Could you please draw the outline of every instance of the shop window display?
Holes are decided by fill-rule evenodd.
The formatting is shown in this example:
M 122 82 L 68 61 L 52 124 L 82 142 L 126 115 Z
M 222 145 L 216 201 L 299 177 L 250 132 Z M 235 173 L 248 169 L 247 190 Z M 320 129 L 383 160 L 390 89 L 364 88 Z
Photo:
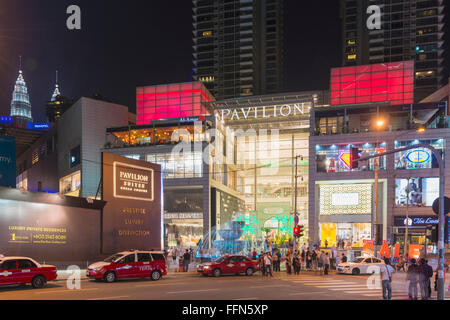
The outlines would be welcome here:
M 432 152 L 428 149 L 424 148 L 418 148 L 410 150 L 401 152 L 395 154 L 395 168 L 400 170 L 405 169 L 422 169 L 439 168 L 438 163 L 436 158 Z M 429 145 L 437 149 L 442 153 L 444 146 L 444 139 L 434 139 L 432 140 L 423 140 L 401 141 L 395 141 L 395 148 L 397 149 L 402 148 L 413 145 L 420 144 L 424 144 Z
M 375 168 L 376 159 L 370 159 L 369 161 L 361 162 L 358 169 L 351 169 L 351 161 L 350 157 L 351 153 L 351 147 L 355 147 L 361 150 L 360 156 L 362 157 L 374 155 L 381 152 L 384 152 L 387 144 L 383 142 L 378 144 L 374 143 L 355 144 L 323 145 L 316 145 L 316 169 L 318 173 L 335 172 L 364 171 L 373 171 Z M 386 157 L 379 157 L 379 169 L 384 170 L 386 166 Z
M 439 197 L 439 178 L 424 178 L 420 178 L 400 179 L 396 179 L 395 192 L 395 205 L 401 207 L 406 206 L 408 201 L 408 206 L 420 207 L 427 206 L 432 206 L 434 200 Z

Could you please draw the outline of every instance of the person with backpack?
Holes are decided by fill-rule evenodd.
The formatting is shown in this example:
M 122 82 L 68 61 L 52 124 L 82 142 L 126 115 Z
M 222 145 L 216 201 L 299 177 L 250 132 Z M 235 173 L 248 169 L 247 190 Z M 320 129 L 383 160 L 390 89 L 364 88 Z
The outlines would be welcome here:
M 418 293 L 419 273 L 419 269 L 415 259 L 413 258 L 409 267 L 408 266 L 407 277 L 407 281 L 409 281 L 409 299 L 412 300 L 417 300 L 418 298 Z
M 431 283 L 430 278 L 433 277 L 433 270 L 432 268 L 423 257 L 421 260 L 420 258 L 420 263 L 418 268 L 419 270 L 419 281 L 421 293 L 422 300 L 427 300 L 430 298 L 431 294 Z

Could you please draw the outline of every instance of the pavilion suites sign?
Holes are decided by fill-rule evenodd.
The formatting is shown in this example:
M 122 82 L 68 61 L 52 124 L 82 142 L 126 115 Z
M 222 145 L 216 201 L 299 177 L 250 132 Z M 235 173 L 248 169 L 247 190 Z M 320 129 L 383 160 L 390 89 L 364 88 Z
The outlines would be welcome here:
M 273 118 L 284 118 L 292 116 L 303 115 L 309 112 L 310 106 L 305 106 L 305 103 L 298 103 L 294 104 L 273 105 L 269 106 L 256 106 L 244 107 L 230 108 L 220 109 L 217 111 L 220 118 L 220 120 L 226 120 L 230 121 L 239 120 L 264 119 Z

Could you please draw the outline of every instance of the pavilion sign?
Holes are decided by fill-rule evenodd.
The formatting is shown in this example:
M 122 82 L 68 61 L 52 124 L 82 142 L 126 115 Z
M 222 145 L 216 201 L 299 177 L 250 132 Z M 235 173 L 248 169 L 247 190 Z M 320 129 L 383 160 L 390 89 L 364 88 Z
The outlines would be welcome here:
M 292 116 L 303 115 L 309 112 L 310 107 L 305 107 L 305 103 L 299 103 L 295 104 L 290 104 L 267 106 L 256 106 L 233 108 L 227 108 L 218 110 L 219 120 L 225 120 L 229 121 L 240 120 L 259 119 L 278 118 L 283 118 Z

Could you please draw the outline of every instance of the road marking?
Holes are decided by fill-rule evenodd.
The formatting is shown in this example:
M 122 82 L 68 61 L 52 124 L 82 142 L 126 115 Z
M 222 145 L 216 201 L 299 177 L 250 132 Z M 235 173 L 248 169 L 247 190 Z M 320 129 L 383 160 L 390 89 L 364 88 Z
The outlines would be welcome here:
M 111 297 L 97 298 L 93 298 L 87 300 L 107 300 L 114 299 L 127 298 L 130 296 L 113 296 L 115 297 Z
M 316 294 L 324 294 L 328 292 L 301 292 L 299 293 L 290 293 L 289 296 L 302 295 L 309 294 L 307 295 Z
M 60 293 L 77 292 L 82 292 L 96 290 L 100 289 L 98 288 L 90 288 L 88 289 L 81 289 L 67 290 L 69 289 L 61 290 L 50 290 L 46 291 L 34 292 L 34 294 L 39 294 L 56 293 Z
M 329 285 L 323 284 L 316 286 L 322 288 L 341 288 L 350 287 L 348 288 L 354 287 L 358 287 L 367 288 L 369 287 L 365 284 L 331 284 Z
M 257 300 L 260 298 L 254 297 L 250 298 L 241 298 L 231 299 L 234 300 Z
M 345 293 L 352 294 L 366 294 L 373 293 L 375 289 L 371 290 L 367 290 L 353 291 L 344 291 Z M 379 294 L 382 294 L 382 292 L 378 290 Z M 343 290 L 347 290 L 349 289 L 345 289 Z
M 207 291 L 217 291 L 221 289 L 201 289 L 199 290 L 195 290 L 181 291 L 177 291 L 167 292 L 165 293 L 170 294 L 187 293 L 204 292 Z
M 133 286 L 135 287 L 150 287 L 159 286 L 176 285 L 189 284 L 189 282 L 183 282 L 179 283 L 172 283 L 156 284 L 152 284 L 138 285 Z
M 292 287 L 289 285 L 267 285 L 263 286 L 253 286 L 248 288 L 263 288 L 278 287 Z
M 347 284 L 344 282 L 315 282 L 311 283 L 303 283 L 303 284 L 308 286 L 323 285 L 328 284 L 333 285 L 337 285 L 341 284 L 342 285 Z M 355 283 L 347 283 L 350 284 L 357 284 Z
M 361 295 L 369 297 L 376 296 L 381 296 L 382 298 L 382 292 L 380 293 L 370 293 L 363 294 Z M 400 294 L 401 296 L 402 297 L 408 298 L 408 295 L 404 293 L 399 294 L 393 293 L 392 294 L 393 299 L 395 294 L 397 296 L 395 297 L 400 297 Z

